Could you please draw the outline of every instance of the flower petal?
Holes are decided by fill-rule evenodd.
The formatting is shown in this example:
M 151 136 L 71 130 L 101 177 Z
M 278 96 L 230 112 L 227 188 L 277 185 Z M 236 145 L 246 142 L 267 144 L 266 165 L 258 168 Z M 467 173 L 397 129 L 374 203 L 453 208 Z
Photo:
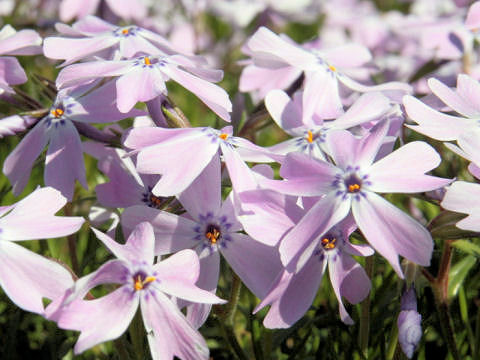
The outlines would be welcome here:
M 375 193 L 368 192 L 366 198 L 359 198 L 359 201 L 352 201 L 352 212 L 358 226 L 371 246 L 389 261 L 392 266 L 399 276 L 403 279 L 403 275 L 398 258 L 399 254 L 411 261 L 423 266 L 429 266 L 433 248 L 433 241 L 430 234 L 422 225 L 390 203 L 385 200 Z

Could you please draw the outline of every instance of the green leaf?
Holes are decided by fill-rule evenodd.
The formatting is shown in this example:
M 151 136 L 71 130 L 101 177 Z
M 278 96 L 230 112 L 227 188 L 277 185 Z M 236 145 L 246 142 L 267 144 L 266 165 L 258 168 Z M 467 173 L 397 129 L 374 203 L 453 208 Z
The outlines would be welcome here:
M 457 240 L 451 243 L 452 246 L 464 252 L 477 257 L 480 257 L 480 246 L 470 241 L 466 240 Z
M 461 260 L 453 266 L 450 270 L 449 276 L 448 293 L 448 297 L 449 299 L 453 298 L 457 295 L 460 288 L 469 272 L 476 262 L 476 258 L 472 255 L 468 255 Z

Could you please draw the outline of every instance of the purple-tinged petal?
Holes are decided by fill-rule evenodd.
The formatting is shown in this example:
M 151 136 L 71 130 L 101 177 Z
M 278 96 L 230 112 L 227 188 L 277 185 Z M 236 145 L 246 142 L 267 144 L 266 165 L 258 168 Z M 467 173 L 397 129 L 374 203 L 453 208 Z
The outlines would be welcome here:
M 132 63 L 128 61 L 95 61 L 93 62 L 88 62 L 70 65 L 61 70 L 56 79 L 56 85 L 58 89 L 62 89 L 83 83 L 98 78 L 122 75 L 130 70 L 132 66 Z
M 288 180 L 300 180 L 303 178 L 316 178 L 318 183 L 316 188 L 319 189 L 319 193 L 329 191 L 331 188 L 331 182 L 335 179 L 335 175 L 338 173 L 338 169 L 333 165 L 324 161 L 313 159 L 308 155 L 300 153 L 292 153 L 287 155 L 280 169 L 280 175 Z
M 17 196 L 21 193 L 28 181 L 33 164 L 35 160 L 40 154 L 47 143 L 48 139 L 46 132 L 46 125 L 44 121 L 40 121 L 22 140 L 17 146 L 8 156 L 5 160 L 3 166 L 3 173 L 7 176 L 11 183 L 13 188 L 13 194 Z
M 119 42 L 119 38 L 111 36 L 97 36 L 99 37 L 83 38 L 73 38 L 49 37 L 44 40 L 43 48 L 44 54 L 47 58 L 56 59 L 61 59 L 66 61 L 61 65 L 67 65 L 105 49 Z M 57 82 L 57 86 L 63 83 Z
M 183 128 L 175 129 L 144 126 L 145 127 L 133 128 L 127 131 L 124 138 L 124 146 L 128 148 L 141 150 L 142 148 L 158 144 L 176 138 L 181 138 L 188 136 L 198 136 L 202 133 L 197 129 L 189 129 Z
M 131 322 L 138 308 L 139 297 L 134 295 L 135 294 L 126 287 L 122 286 L 111 293 L 95 300 L 76 300 L 64 307 L 57 323 L 60 328 L 82 331 L 74 348 L 74 353 L 79 354 L 88 349 L 96 345 L 106 341 L 115 339 L 122 335 L 126 330 Z
M 142 198 L 145 188 L 140 184 L 138 180 L 125 166 L 117 157 L 109 156 L 98 161 L 98 168 L 107 175 L 110 180 L 109 182 L 97 185 L 95 189 L 98 202 L 104 206 L 116 208 L 125 208 L 134 205 L 138 205 L 142 204 Z M 128 159 L 122 159 L 125 161 L 132 160 Z
M 99 33 L 110 32 L 116 30 L 117 28 L 116 26 L 111 24 L 100 18 L 92 15 L 88 15 L 83 17 L 72 25 L 73 29 L 79 32 L 78 37 L 80 34 L 85 35 L 94 35 Z M 95 0 L 86 0 L 89 1 L 97 1 Z
M 407 127 L 432 138 L 443 141 L 447 141 L 456 140 L 460 134 L 472 128 L 475 124 L 474 120 L 443 114 L 429 107 L 417 99 L 411 96 L 404 96 L 403 101 L 407 115 L 419 125 L 417 126 L 407 125 Z
M 185 71 L 183 71 L 177 67 L 168 64 L 162 68 L 162 72 L 166 73 L 169 77 L 194 94 L 212 110 L 225 121 L 230 121 L 230 113 L 232 110 L 232 104 L 226 91 L 219 86 L 195 76 Z
M 247 43 L 248 48 L 254 53 L 253 56 L 255 63 L 261 59 L 270 62 L 274 62 L 288 64 L 297 67 L 304 68 L 308 68 L 317 62 L 316 56 L 293 43 L 288 42 L 284 39 L 265 27 L 261 27 L 254 33 Z M 260 66 L 263 64 L 257 64 Z
M 73 285 L 73 280 L 69 271 L 59 264 L 55 262 L 30 251 L 16 244 L 6 241 L 0 241 L 0 284 L 6 294 L 16 305 L 25 310 L 41 314 L 44 314 L 43 298 L 47 298 L 51 300 L 61 297 L 66 290 Z
M 275 247 L 268 246 L 252 239 L 249 236 L 239 233 L 230 234 L 232 241 L 226 243 L 226 247 L 219 249 L 233 270 L 254 295 L 260 298 L 265 297 L 276 276 L 283 268 L 279 256 L 278 249 Z
M 53 187 L 61 191 L 64 196 L 71 200 L 74 192 L 75 180 L 78 180 L 84 188 L 88 188 L 86 180 L 85 170 L 83 158 L 83 152 L 80 137 L 75 127 L 71 121 L 67 120 L 62 123 L 52 123 L 49 132 L 50 143 L 48 148 L 45 165 L 45 171 L 44 175 L 45 181 L 45 185 Z
M 479 143 L 480 135 L 480 129 L 476 128 L 471 130 L 460 135 L 457 141 L 459 147 L 468 155 L 467 159 L 473 162 L 478 165 L 480 165 L 480 147 Z
M 144 323 L 147 333 L 152 333 L 149 336 L 149 344 L 153 359 L 163 359 L 168 360 L 173 359 L 174 355 L 184 360 L 208 360 L 209 356 L 209 351 L 205 341 L 198 331 L 193 328 L 187 321 L 176 305 L 162 293 L 156 292 L 153 296 L 146 298 L 142 298 L 140 304 Z
M 60 192 L 49 187 L 38 189 L 17 203 L 11 211 L 0 219 L 0 239 L 14 241 L 23 240 L 29 240 L 43 238 L 51 238 L 65 236 L 73 233 L 79 230 L 84 221 L 83 217 L 58 217 L 53 215 L 63 207 L 66 203 L 66 199 Z
M 433 190 L 447 185 L 453 180 L 436 177 L 424 174 L 440 164 L 441 160 L 440 156 L 433 147 L 424 142 L 417 141 L 406 144 L 378 161 L 371 166 L 368 172 L 368 179 L 370 183 L 369 190 L 382 193 L 391 193 L 395 192 L 406 193 L 421 192 Z
M 465 230 L 480 231 L 480 202 L 478 201 L 480 198 L 480 185 L 478 184 L 461 181 L 457 181 L 448 187 L 445 195 L 441 203 L 441 206 L 448 210 L 468 214 L 469 216 L 459 221 L 456 225 L 458 227 Z
M 304 257 L 304 251 L 310 248 L 312 243 L 320 236 L 329 230 L 333 226 L 339 222 L 349 214 L 351 200 L 350 197 L 343 199 L 334 193 L 331 193 L 321 199 L 310 209 L 293 229 L 285 235 L 279 247 L 282 263 L 286 266 L 290 268 L 294 267 L 298 261 L 300 257 Z
M 332 126 L 337 129 L 346 129 L 375 119 L 386 113 L 391 108 L 390 101 L 388 98 L 380 93 L 373 92 L 361 95 L 345 113 L 332 122 Z
M 65 300 L 65 304 L 71 303 L 79 299 L 83 299 L 89 291 L 99 285 L 106 284 L 123 284 L 127 281 L 127 277 L 130 273 L 126 263 L 124 261 L 115 259 L 116 260 L 111 260 L 105 263 L 98 269 L 94 272 L 77 280 L 71 290 L 68 296 Z M 129 294 L 132 294 L 134 290 L 132 288 Z
M 301 218 L 304 212 L 296 203 L 296 198 L 282 195 L 277 192 L 269 190 L 254 190 L 240 193 L 239 196 L 242 204 L 242 208 L 245 210 L 239 218 L 246 232 L 256 240 L 268 246 L 275 246 L 278 242 Z
M 355 304 L 363 300 L 369 293 L 371 286 L 370 280 L 367 275 L 364 269 L 348 255 L 342 253 L 338 253 L 333 257 L 329 257 L 328 263 L 330 280 L 339 304 L 339 308 L 340 316 L 343 322 L 350 325 L 354 323 L 344 306 L 342 300 L 343 295 L 350 303 Z
M 459 74 L 457 78 L 457 92 L 460 98 L 465 102 L 471 107 L 475 108 L 475 113 L 474 117 L 478 117 L 480 110 L 480 83 L 475 79 L 465 74 Z
M 213 156 L 210 162 L 200 174 L 192 183 L 189 187 L 180 194 L 178 198 L 190 216 L 199 221 L 201 215 L 204 215 L 208 213 L 216 214 L 219 212 L 221 205 L 221 171 L 220 160 L 217 156 Z
M 197 224 L 191 220 L 166 212 L 144 206 L 133 206 L 128 208 L 122 213 L 121 222 L 125 234 L 128 234 L 139 222 L 147 221 L 152 224 L 156 240 L 154 253 L 157 255 L 169 254 L 187 248 L 195 246 L 198 242 L 195 238 L 197 234 L 194 230 Z
M 152 226 L 149 222 L 142 222 L 137 224 L 130 234 L 125 244 L 120 244 L 105 234 L 93 228 L 92 229 L 99 240 L 119 259 L 127 261 L 137 261 L 141 262 L 143 261 L 149 264 L 153 264 L 154 254 L 153 252 L 155 243 L 155 238 Z
M 290 273 L 286 270 L 280 273 L 275 282 L 270 289 L 268 294 L 256 308 L 253 312 L 256 312 L 270 303 L 271 307 L 263 322 L 264 326 L 268 328 L 286 328 L 291 326 L 303 316 L 308 310 L 314 299 L 321 282 L 326 266 L 326 262 L 321 260 L 316 256 L 312 256 L 298 273 Z
M 277 89 L 285 89 L 300 77 L 302 70 L 288 66 L 276 69 L 261 68 L 254 65 L 249 65 L 243 69 L 239 82 L 239 90 L 242 92 L 246 92 L 253 91 L 258 89 L 259 97 L 263 98 L 269 91 Z
M 24 83 L 27 81 L 27 76 L 25 72 L 17 59 L 13 57 L 0 57 L 0 82 L 3 82 L 9 85 L 16 85 Z
M 331 119 L 336 118 L 343 114 L 343 107 L 339 93 L 337 78 L 328 70 L 319 70 L 307 75 L 305 81 L 304 90 L 302 100 L 302 107 L 303 113 L 302 118 L 304 123 L 307 124 L 312 121 L 311 119 L 314 113 L 324 119 Z
M 220 268 L 220 255 L 218 251 L 211 252 L 209 248 L 204 248 L 201 250 L 202 246 L 198 246 L 195 250 L 199 256 L 200 266 L 200 273 L 197 281 L 196 282 L 196 286 L 202 289 L 215 293 L 218 283 Z M 183 302 L 188 303 L 186 317 L 190 324 L 197 329 L 202 326 L 207 319 L 211 311 L 212 304 L 195 303 L 191 303 L 181 300 Z
M 433 248 L 433 241 L 430 234 L 422 225 L 390 203 L 374 193 L 368 192 L 365 198 L 359 198 L 359 201 L 352 201 L 352 212 L 358 226 L 371 246 L 378 252 L 387 259 L 400 277 L 403 278 L 403 274 L 399 263 L 398 254 L 411 261 L 423 266 L 429 266 Z
M 144 112 L 133 108 L 130 112 L 119 112 L 116 105 L 117 100 L 116 85 L 116 81 L 108 81 L 106 84 L 90 92 L 86 95 L 81 97 L 74 112 L 69 116 L 71 120 L 89 123 L 103 123 L 119 121 L 128 117 L 132 117 L 144 115 Z
M 37 121 L 37 119 L 30 117 L 22 117 L 17 115 L 13 115 L 2 119 L 0 119 L 0 139 L 6 136 L 16 135 L 15 134 L 26 130 L 26 129 Z
M 276 90 L 272 90 L 265 96 L 265 105 L 272 118 L 278 126 L 287 132 L 292 129 L 303 127 L 302 118 L 302 112 L 298 105 L 283 91 L 278 89 Z
M 345 86 L 352 90 L 359 92 L 368 92 L 375 91 L 379 92 L 394 91 L 399 91 L 405 94 L 412 93 L 412 88 L 409 84 L 401 82 L 390 82 L 384 83 L 377 85 L 364 85 L 346 76 L 338 76 L 338 80 L 342 82 Z
M 0 36 L 0 55 L 32 55 L 41 54 L 41 46 L 42 39 L 36 31 L 28 29 L 21 30 L 17 32 L 9 25 L 5 25 L 2 29 Z M 12 33 L 12 35 L 4 38 L 2 35 L 6 35 L 6 31 Z
M 145 148 L 138 154 L 137 161 L 137 169 L 139 173 L 156 174 L 161 174 L 162 176 L 155 186 L 152 191 L 156 196 L 169 196 L 176 195 L 185 190 L 210 162 L 213 157 L 218 153 L 218 141 L 221 139 L 215 139 L 209 136 L 203 131 L 196 129 L 189 129 L 184 132 L 183 136 L 176 137 L 162 143 Z M 194 149 L 197 151 L 190 151 Z
M 135 69 L 132 69 L 127 73 L 119 78 L 116 82 L 117 92 L 117 107 L 119 111 L 124 113 L 129 112 L 138 101 L 149 101 L 161 94 L 166 93 L 166 88 L 163 77 L 161 75 L 155 68 L 145 68 L 139 67 Z
M 462 97 L 456 92 L 449 87 L 433 77 L 428 80 L 428 85 L 434 94 L 453 110 L 462 115 L 466 117 L 474 117 L 480 113 Z
M 211 304 L 220 303 L 225 303 L 225 301 L 219 298 L 210 292 L 199 288 L 195 283 L 197 281 L 200 271 L 200 265 L 198 255 L 192 250 L 187 249 L 180 251 L 157 264 L 152 267 L 156 273 L 156 277 L 159 282 L 155 284 L 155 288 L 170 295 L 194 302 L 207 303 Z

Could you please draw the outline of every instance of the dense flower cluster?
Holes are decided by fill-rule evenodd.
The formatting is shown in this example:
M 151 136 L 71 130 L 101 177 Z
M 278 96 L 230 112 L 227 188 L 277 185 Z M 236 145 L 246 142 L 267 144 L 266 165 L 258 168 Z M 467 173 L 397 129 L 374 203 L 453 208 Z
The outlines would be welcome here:
M 340 320 L 349 325 L 355 322 L 344 300 L 357 305 L 370 295 L 372 275 L 361 266 L 376 253 L 383 257 L 406 287 L 398 317 L 398 339 L 405 354 L 411 358 L 423 334 L 413 284 L 401 261 L 416 268 L 429 267 L 436 244 L 416 203 L 408 201 L 409 211 L 397 207 L 391 194 L 415 194 L 443 209 L 469 215 L 456 225 L 464 231 L 479 232 L 480 185 L 460 179 L 460 173 L 446 177 L 432 174 L 442 162 L 441 153 L 425 140 L 405 141 L 414 132 L 445 143 L 446 148 L 470 162 L 469 172 L 480 180 L 480 74 L 474 58 L 480 17 L 480 3 L 453 9 L 435 22 L 425 15 L 429 0 L 411 3 L 410 16 L 396 11 L 380 16 L 370 1 L 339 1 L 336 12 L 319 2 L 229 1 L 182 2 L 183 16 L 144 1 L 60 1 L 59 18 L 74 24 L 57 23 L 43 39 L 35 30 L 16 30 L 6 24 L 0 32 L 0 94 L 3 100 L 21 109 L 0 120 L 0 137 L 24 135 L 1 167 L 15 197 L 26 193 L 34 166 L 43 163 L 43 182 L 33 179 L 41 186 L 13 205 L 0 207 L 0 287 L 17 306 L 56 322 L 59 328 L 80 331 L 74 350 L 76 355 L 100 343 L 118 338 L 127 330 L 139 307 L 153 359 L 209 359 L 209 346 L 198 330 L 207 320 L 214 304 L 228 303 L 215 294 L 226 265 L 259 300 L 253 314 L 270 305 L 263 322 L 266 328 L 290 328 L 311 308 L 326 271 L 339 306 Z M 261 116 L 241 119 L 248 106 L 230 102 L 230 95 L 218 84 L 225 73 L 208 65 L 213 62 L 222 67 L 220 50 L 189 21 L 205 11 L 228 20 L 236 30 L 255 25 L 252 34 L 236 40 L 244 55 L 238 87 L 275 125 L 282 141 L 264 147 L 254 141 Z M 90 227 L 99 241 L 114 257 L 88 274 L 15 244 L 15 241 L 61 237 L 77 233 L 85 220 L 73 214 L 79 200 L 76 180 L 86 189 L 94 183 L 95 207 L 88 208 L 90 223 L 108 233 Z M 52 101 L 46 107 L 17 87 L 29 79 L 15 56 L 42 54 L 47 59 L 63 61 L 56 79 L 39 78 Z M 200 110 L 232 125 L 192 127 L 171 97 L 177 83 L 208 107 Z M 301 44 L 279 31 L 288 20 L 310 21 L 302 12 L 325 14 L 323 29 L 317 38 Z M 84 153 L 96 159 L 100 174 L 92 176 L 85 171 Z M 181 34 L 156 24 L 170 16 L 176 18 Z M 425 79 L 422 72 L 431 61 L 442 61 Z M 106 284 L 116 284 L 98 292 L 91 290 Z M 54 216 L 68 202 L 64 216 Z M 232 10 L 248 6 L 249 12 Z M 206 57 L 192 53 L 203 49 Z

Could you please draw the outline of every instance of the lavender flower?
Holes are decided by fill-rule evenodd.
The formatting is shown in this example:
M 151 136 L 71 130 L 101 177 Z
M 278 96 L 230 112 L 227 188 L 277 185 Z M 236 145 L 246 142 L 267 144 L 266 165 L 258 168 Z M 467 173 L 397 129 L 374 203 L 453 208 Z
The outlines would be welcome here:
M 106 263 L 93 273 L 78 280 L 75 284 L 63 305 L 48 316 L 58 322 L 58 326 L 62 328 L 82 331 L 74 349 L 76 355 L 99 343 L 119 337 L 127 328 L 140 305 L 145 328 L 149 335 L 150 350 L 154 359 L 171 359 L 175 356 L 188 360 L 208 359 L 208 349 L 204 339 L 187 321 L 184 316 L 172 301 L 170 295 L 194 302 L 209 303 L 225 303 L 210 292 L 199 289 L 195 284 L 199 275 L 199 264 L 197 255 L 191 250 L 182 251 L 154 265 L 154 235 L 152 227 L 149 223 L 141 223 L 134 230 L 123 246 L 101 232 L 94 230 L 97 236 L 117 258 Z M 120 285 L 116 290 L 100 298 L 93 300 L 81 300 L 93 287 L 106 283 L 112 283 Z

